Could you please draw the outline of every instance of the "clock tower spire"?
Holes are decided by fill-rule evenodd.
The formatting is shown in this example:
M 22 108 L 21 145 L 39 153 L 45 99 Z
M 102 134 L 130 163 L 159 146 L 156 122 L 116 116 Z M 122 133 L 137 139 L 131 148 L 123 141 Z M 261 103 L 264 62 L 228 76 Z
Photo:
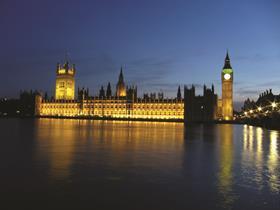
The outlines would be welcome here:
M 225 63 L 223 69 L 232 69 L 230 62 L 230 60 L 229 55 L 227 50 L 226 58 L 225 59 Z
M 228 51 L 227 52 L 223 69 L 221 73 L 222 87 L 222 116 L 223 120 L 233 120 L 233 69 L 232 69 L 229 56 Z

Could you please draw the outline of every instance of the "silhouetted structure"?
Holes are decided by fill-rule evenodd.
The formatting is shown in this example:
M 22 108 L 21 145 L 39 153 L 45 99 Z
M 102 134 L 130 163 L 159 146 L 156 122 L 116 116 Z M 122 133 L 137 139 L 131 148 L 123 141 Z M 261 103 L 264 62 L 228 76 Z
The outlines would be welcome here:
M 102 85 L 101 88 L 99 92 L 99 96 L 100 98 L 104 98 L 105 96 L 105 91 Z
M 111 97 L 112 95 L 112 93 L 110 81 L 107 86 L 106 95 L 106 97 Z
M 255 109 L 257 109 L 259 107 L 265 107 L 271 105 L 272 102 L 280 102 L 280 93 L 279 95 L 275 95 L 272 93 L 272 89 L 269 89 L 260 94 L 259 95 L 258 99 L 255 101 L 248 98 L 244 101 L 244 104 L 242 108 L 243 111 L 249 111 Z
M 184 118 L 185 122 L 201 122 L 212 121 L 216 119 L 217 115 L 216 116 L 217 110 L 217 96 L 214 92 L 214 88 L 213 84 L 211 89 L 207 89 L 205 85 L 204 84 L 203 92 L 203 96 L 198 95 L 197 97 L 195 94 L 195 87 L 193 84 L 191 88 L 188 88 L 186 85 L 184 88 Z
M 137 98 L 137 87 L 135 86 L 134 86 L 127 87 L 127 91 L 126 89 L 127 94 L 127 98 L 128 100 L 135 101 Z
M 78 100 L 90 99 L 88 98 L 90 98 L 89 95 L 89 90 L 87 87 L 85 90 L 84 86 L 82 89 L 78 88 Z
M 177 99 L 181 99 L 182 98 L 181 94 L 181 90 L 179 85 L 178 87 L 177 95 Z
M 272 89 L 269 89 L 260 94 L 256 102 L 254 100 L 246 99 L 242 108 L 242 112 L 238 114 L 238 120 L 241 122 L 248 124 L 254 125 L 261 126 L 271 129 L 280 129 L 280 93 L 279 95 L 275 95 L 272 93 Z
M 35 106 L 35 96 L 39 94 L 38 91 L 34 91 L 33 90 L 29 91 L 21 91 L 20 94 L 19 99 L 12 99 L 4 98 L 0 99 L 0 116 L 9 117 L 29 117 L 34 116 Z M 45 92 L 44 98 L 47 98 L 47 94 Z

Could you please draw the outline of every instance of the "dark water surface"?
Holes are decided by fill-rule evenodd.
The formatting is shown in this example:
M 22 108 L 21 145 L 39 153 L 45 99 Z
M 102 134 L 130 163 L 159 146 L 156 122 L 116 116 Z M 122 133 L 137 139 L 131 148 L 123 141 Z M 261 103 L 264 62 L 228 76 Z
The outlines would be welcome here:
M 280 209 L 280 133 L 250 126 L 236 125 L 201 125 L 186 127 L 180 123 L 138 122 L 99 121 L 48 119 L 0 119 L 0 209 L 123 209 L 127 210 L 142 209 L 252 209 Z

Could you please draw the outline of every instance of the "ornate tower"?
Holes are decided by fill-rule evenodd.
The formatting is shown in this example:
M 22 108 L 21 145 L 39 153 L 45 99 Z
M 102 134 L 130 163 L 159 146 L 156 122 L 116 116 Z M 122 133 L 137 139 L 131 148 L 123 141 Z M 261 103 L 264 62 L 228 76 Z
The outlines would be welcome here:
M 233 120 L 233 70 L 230 63 L 230 59 L 228 53 L 228 51 L 225 59 L 225 63 L 223 69 L 221 73 L 222 85 L 222 116 L 223 120 Z
M 121 68 L 119 78 L 116 88 L 116 96 L 119 97 L 126 97 L 126 89 L 124 81 L 123 73 L 122 70 L 122 66 Z
M 75 70 L 75 66 L 73 63 L 71 67 L 67 59 L 64 64 L 62 66 L 58 63 L 57 65 L 56 76 L 55 98 L 57 100 L 74 100 L 75 96 Z

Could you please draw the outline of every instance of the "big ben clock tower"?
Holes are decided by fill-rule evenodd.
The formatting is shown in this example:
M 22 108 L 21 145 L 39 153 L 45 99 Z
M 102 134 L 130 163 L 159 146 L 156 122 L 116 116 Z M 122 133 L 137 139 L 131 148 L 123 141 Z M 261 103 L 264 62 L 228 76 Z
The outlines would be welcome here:
M 223 120 L 233 120 L 233 70 L 230 63 L 230 59 L 228 53 L 228 51 L 225 59 L 225 63 L 221 74 L 222 84 L 222 116 Z

